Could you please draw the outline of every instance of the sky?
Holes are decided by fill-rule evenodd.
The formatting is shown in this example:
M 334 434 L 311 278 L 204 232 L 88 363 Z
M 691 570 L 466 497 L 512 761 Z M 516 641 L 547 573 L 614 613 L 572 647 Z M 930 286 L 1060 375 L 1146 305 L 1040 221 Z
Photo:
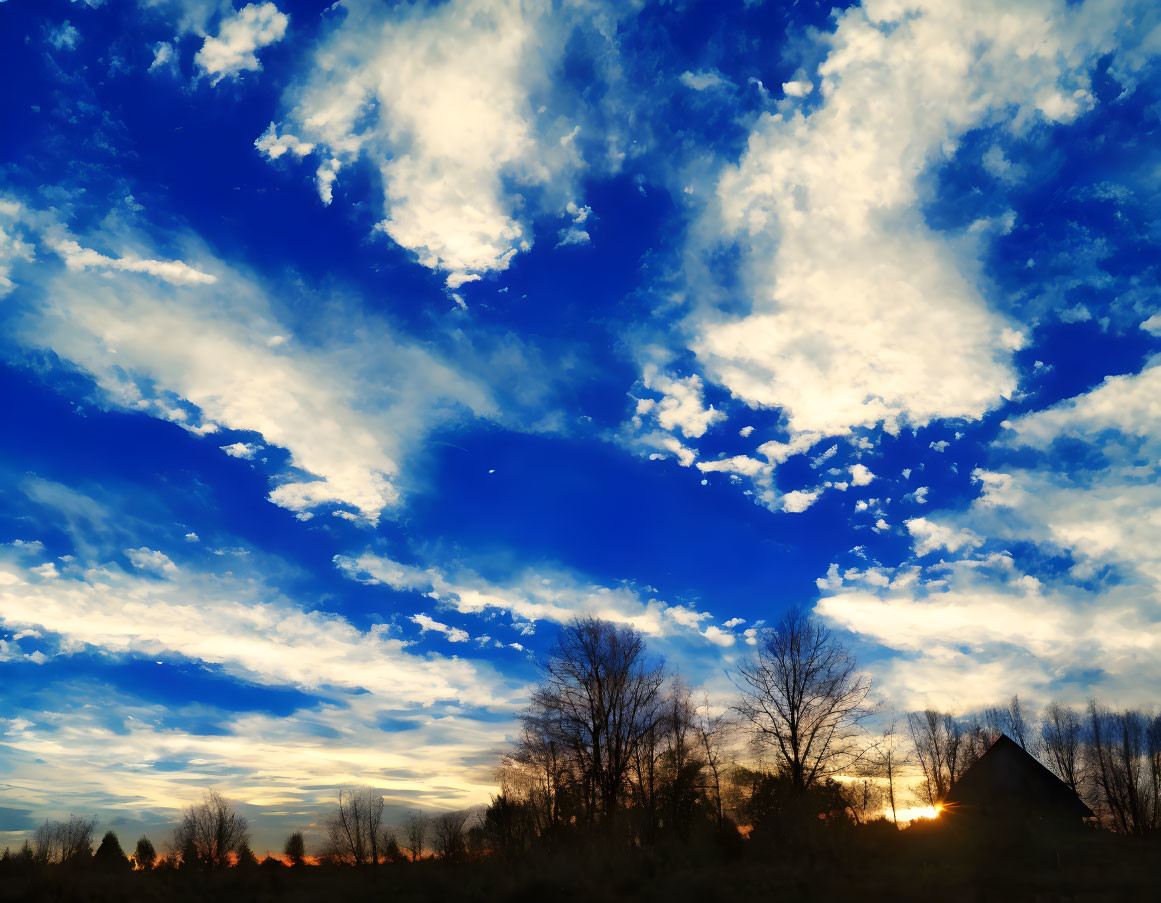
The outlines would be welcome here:
M 313 823 L 344 785 L 368 784 L 385 792 L 391 817 L 483 803 L 559 626 L 588 614 L 631 625 L 716 706 L 729 705 L 737 666 L 791 605 L 813 610 L 857 656 L 883 706 L 969 710 L 1007 699 L 1154 706 L 1161 681 L 1161 207 L 1161 7 L 1146 0 L 869 0 L 861 5 L 679 0 L 448 0 L 426 3 L 205 0 L 0 0 L 0 720 L 0 844 L 50 817 L 91 814 L 130 839 L 143 830 L 162 841 L 177 813 L 212 786 L 240 805 L 260 850 Z

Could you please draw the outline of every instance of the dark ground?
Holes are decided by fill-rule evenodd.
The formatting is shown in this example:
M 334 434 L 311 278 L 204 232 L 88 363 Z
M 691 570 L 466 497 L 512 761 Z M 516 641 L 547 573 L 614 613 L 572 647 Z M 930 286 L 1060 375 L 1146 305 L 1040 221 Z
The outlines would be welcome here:
M 898 833 L 887 824 L 795 834 L 791 842 L 768 837 L 730 845 L 661 843 L 645 851 L 611 851 L 599 845 L 508 860 L 493 856 L 478 862 L 456 865 L 427 861 L 382 866 L 367 876 L 346 868 L 261 866 L 209 874 L 166 870 L 149 873 L 106 874 L 92 868 L 0 874 L 0 903 L 19 901 L 128 901 L 194 901 L 276 903 L 387 901 L 401 903 L 443 903 L 447 901 L 503 901 L 507 903 L 599 903 L 603 901 L 655 901 L 661 903 L 764 900 L 787 901 L 871 900 L 916 901 L 1161 901 L 1161 837 L 1131 838 L 1090 831 L 1050 835 L 1040 830 L 959 831 L 914 829 Z

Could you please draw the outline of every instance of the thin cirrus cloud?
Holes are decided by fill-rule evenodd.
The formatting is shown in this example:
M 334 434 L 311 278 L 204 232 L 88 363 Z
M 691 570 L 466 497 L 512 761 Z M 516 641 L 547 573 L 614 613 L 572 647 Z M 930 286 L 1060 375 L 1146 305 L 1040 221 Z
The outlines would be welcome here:
M 124 571 L 112 562 L 69 562 L 48 576 L 10 556 L 2 563 L 5 625 L 44 632 L 59 637 L 58 654 L 69 654 L 87 646 L 108 653 L 151 657 L 177 655 L 222 667 L 240 679 L 265 684 L 294 686 L 310 690 L 329 687 L 364 690 L 403 705 L 429 706 L 443 699 L 484 707 L 514 703 L 514 688 L 483 665 L 408 652 L 406 641 L 394 635 L 386 624 L 361 630 L 336 613 L 307 610 L 260 583 L 179 568 L 162 552 L 142 547 L 125 552 L 141 575 Z
M 294 332 L 281 322 L 260 285 L 198 249 L 199 266 L 134 253 L 107 255 L 83 246 L 45 214 L 15 205 L 13 233 L 38 238 L 67 265 L 63 272 L 51 267 L 51 255 L 29 267 L 30 278 L 46 286 L 44 297 L 26 311 L 14 335 L 29 347 L 49 348 L 93 377 L 113 404 L 173 421 L 200 435 L 224 429 L 258 432 L 267 444 L 287 449 L 293 468 L 278 476 L 269 499 L 305 518 L 320 508 L 338 506 L 371 523 L 400 502 L 400 462 L 439 422 L 459 416 L 495 416 L 499 413 L 489 392 L 472 377 L 461 373 L 429 351 L 395 335 L 386 324 L 359 320 L 336 332 L 341 338 L 326 346 L 286 341 Z M 92 237 L 98 242 L 140 244 L 140 238 L 113 231 Z M 255 444 L 238 442 L 226 446 L 228 454 L 249 456 Z M 23 239 L 10 256 L 11 262 L 29 263 Z
M 463 614 L 507 613 L 517 628 L 531 633 L 536 622 L 565 623 L 576 617 L 596 617 L 631 626 L 650 637 L 681 637 L 686 630 L 695 633 L 712 644 L 725 647 L 735 644 L 735 634 L 707 622 L 712 616 L 688 606 L 668 604 L 653 598 L 645 598 L 631 586 L 608 587 L 586 582 L 558 570 L 530 569 L 502 584 L 490 582 L 467 568 L 416 567 L 371 552 L 356 556 L 336 556 L 335 564 L 343 574 L 359 582 L 383 585 L 399 591 L 421 592 L 445 607 Z M 440 630 L 443 625 L 426 628 Z

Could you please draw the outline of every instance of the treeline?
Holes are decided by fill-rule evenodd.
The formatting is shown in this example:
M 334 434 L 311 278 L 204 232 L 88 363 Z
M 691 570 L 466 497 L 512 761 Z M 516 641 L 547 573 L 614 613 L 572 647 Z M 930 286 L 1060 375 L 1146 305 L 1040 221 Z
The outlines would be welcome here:
M 923 775 L 915 789 L 924 802 L 935 807 L 958 778 L 985 753 L 994 738 L 1003 732 L 1036 758 L 1082 799 L 1095 812 L 1099 825 L 1116 832 L 1138 836 L 1161 831 L 1161 715 L 1135 710 L 1115 711 L 1094 700 L 1081 710 L 1057 703 L 1049 704 L 1038 717 L 1027 711 L 1015 694 L 1006 708 L 992 708 L 964 717 L 932 710 L 907 715 L 908 731 L 915 757 Z
M 219 872 L 227 868 L 276 870 L 312 865 L 366 871 L 423 860 L 453 864 L 583 849 L 644 850 L 695 846 L 725 862 L 748 846 L 791 850 L 864 828 L 895 833 L 903 808 L 938 805 L 953 784 L 1003 733 L 1019 744 L 1079 795 L 1096 814 L 1097 825 L 1116 833 L 1141 836 L 1161 833 L 1161 714 L 1111 710 L 1094 701 L 1082 710 L 1054 703 L 1035 716 L 1014 695 L 1007 704 L 964 716 L 929 709 L 894 719 L 868 703 L 870 683 L 832 632 L 810 614 L 794 609 L 763 636 L 752 658 L 737 670 L 738 697 L 727 711 L 717 709 L 648 651 L 643 635 L 629 627 L 594 619 L 575 620 L 561 630 L 521 724 L 520 737 L 497 769 L 498 791 L 486 807 L 427 815 L 414 812 L 403 825 L 384 824 L 385 797 L 369 787 L 345 788 L 317 824 L 326 840 L 312 850 L 299 830 L 287 837 L 282 858 L 255 858 L 248 824 L 229 802 L 212 790 L 185 811 L 160 853 L 145 836 L 127 854 L 111 830 L 94 849 L 96 823 L 82 818 L 46 823 L 20 849 L 0 855 L 0 875 L 53 867 L 110 871 Z M 872 719 L 883 729 L 866 729 Z

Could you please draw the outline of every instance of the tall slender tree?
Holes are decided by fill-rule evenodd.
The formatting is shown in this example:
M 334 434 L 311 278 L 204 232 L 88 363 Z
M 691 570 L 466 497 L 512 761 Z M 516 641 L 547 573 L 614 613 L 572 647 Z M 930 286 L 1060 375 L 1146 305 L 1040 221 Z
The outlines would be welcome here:
M 865 749 L 857 741 L 857 725 L 868 713 L 865 703 L 870 686 L 869 679 L 858 671 L 855 661 L 834 635 L 814 615 L 794 607 L 764 637 L 755 658 L 738 668 L 740 694 L 736 709 L 773 751 L 776 763 L 786 772 L 796 793 L 800 794 L 830 776 L 857 763 Z

